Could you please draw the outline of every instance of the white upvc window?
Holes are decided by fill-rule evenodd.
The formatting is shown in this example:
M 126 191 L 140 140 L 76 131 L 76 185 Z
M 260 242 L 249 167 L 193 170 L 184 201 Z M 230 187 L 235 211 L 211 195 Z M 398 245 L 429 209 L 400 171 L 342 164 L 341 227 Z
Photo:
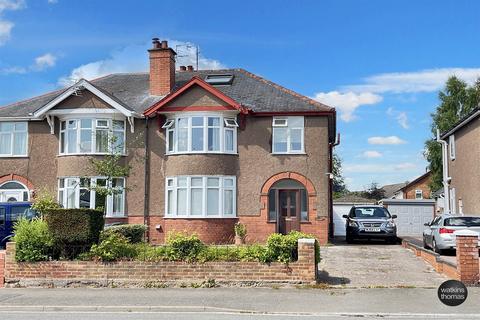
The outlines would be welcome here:
M 290 116 L 288 117 L 273 117 L 272 125 L 273 129 L 272 136 L 272 153 L 277 154 L 287 154 L 304 153 L 304 116 Z
M 423 191 L 421 190 L 415 190 L 415 199 L 423 199 Z
M 60 141 L 59 152 L 61 155 L 70 154 L 106 154 L 114 152 L 116 153 L 125 154 L 125 120 L 87 118 L 79 118 L 77 119 L 70 119 L 62 120 L 60 124 Z
M 28 122 L 0 122 L 0 157 L 8 157 L 27 156 L 28 144 Z
M 98 209 L 105 212 L 107 217 L 121 217 L 125 216 L 125 178 L 115 178 L 108 180 L 104 177 L 66 177 L 58 179 L 58 202 L 65 208 L 83 208 Z M 108 187 L 114 190 L 113 194 L 107 195 L 97 192 L 97 188 Z
M 455 139 L 455 135 L 450 135 L 449 138 L 449 155 L 451 160 L 455 160 L 456 154 Z
M 219 114 L 184 114 L 176 117 L 167 119 L 162 127 L 165 129 L 167 154 L 200 153 L 237 153 L 237 130 L 238 124 L 235 118 Z
M 167 177 L 166 182 L 165 207 L 165 216 L 171 218 L 232 218 L 236 217 L 236 176 L 177 176 L 175 177 Z

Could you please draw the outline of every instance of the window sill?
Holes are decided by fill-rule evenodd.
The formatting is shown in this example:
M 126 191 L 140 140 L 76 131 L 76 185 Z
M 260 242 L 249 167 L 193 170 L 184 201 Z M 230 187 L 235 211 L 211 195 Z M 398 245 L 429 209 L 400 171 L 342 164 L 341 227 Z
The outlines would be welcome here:
M 227 217 L 219 216 L 179 216 L 173 216 L 175 217 L 169 216 L 164 216 L 164 219 L 238 219 L 238 217 L 236 216 Z
M 120 214 L 122 215 L 106 215 L 105 218 L 128 218 L 128 216 L 124 214 Z
M 275 155 L 306 155 L 306 153 L 304 152 L 281 152 L 283 153 L 277 152 L 273 152 L 270 154 Z
M 0 155 L 0 159 L 3 158 L 10 158 L 8 159 L 17 158 L 29 158 L 29 156 L 27 155 Z
M 103 156 L 110 155 L 114 155 L 116 154 L 108 153 L 74 153 L 70 154 L 58 154 L 57 157 L 61 157 L 78 156 Z M 118 154 L 122 157 L 126 157 L 128 155 L 123 153 L 124 154 Z
M 218 155 L 227 155 L 238 156 L 238 152 L 234 153 L 228 152 L 204 152 L 200 151 L 202 152 L 183 152 L 169 153 L 165 153 L 166 156 L 186 155 L 207 155 L 211 154 Z

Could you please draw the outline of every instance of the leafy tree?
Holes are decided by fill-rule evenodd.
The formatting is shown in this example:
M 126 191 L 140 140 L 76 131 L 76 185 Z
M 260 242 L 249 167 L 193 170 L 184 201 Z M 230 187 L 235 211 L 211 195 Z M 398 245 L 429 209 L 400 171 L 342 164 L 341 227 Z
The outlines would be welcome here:
M 370 186 L 363 192 L 362 196 L 368 199 L 373 199 L 378 201 L 384 198 L 385 196 L 385 190 L 380 187 L 379 188 L 379 184 L 375 182 L 372 182 Z
M 432 120 L 431 130 L 433 137 L 425 142 L 425 157 L 429 163 L 429 167 L 432 172 L 432 180 L 430 186 L 431 190 L 437 190 L 442 187 L 442 154 L 441 145 L 436 142 L 436 132 L 438 128 L 442 134 L 452 128 L 457 122 L 468 114 L 474 109 L 479 106 L 480 100 L 480 78 L 472 86 L 452 75 L 447 81 L 444 90 L 439 92 L 439 97 L 440 103 L 435 112 L 431 114 Z
M 333 154 L 332 162 L 333 164 L 332 175 L 333 173 L 333 196 L 334 198 L 338 198 L 340 197 L 347 192 L 348 192 L 347 187 L 346 189 L 344 178 L 342 174 L 342 161 L 340 157 L 336 154 Z
M 32 209 L 36 210 L 43 218 L 43 215 L 51 209 L 55 209 L 60 208 L 60 206 L 56 199 L 56 198 L 48 189 L 44 188 L 43 188 L 38 191 L 37 191 L 33 200 Z

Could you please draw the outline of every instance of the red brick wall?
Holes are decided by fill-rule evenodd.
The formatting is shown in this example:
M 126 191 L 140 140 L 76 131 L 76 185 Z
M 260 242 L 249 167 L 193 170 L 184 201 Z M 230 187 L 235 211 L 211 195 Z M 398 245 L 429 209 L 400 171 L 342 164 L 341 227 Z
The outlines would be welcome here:
M 478 240 L 478 236 L 469 236 L 457 235 L 456 240 L 456 252 L 457 268 L 460 280 L 466 284 L 474 285 L 478 284 L 480 280 L 479 275 L 479 257 Z
M 431 180 L 431 176 L 429 175 L 424 178 L 411 185 L 404 189 L 404 198 L 407 199 L 415 199 L 415 191 L 418 190 L 422 190 L 422 194 L 424 199 L 429 199 L 431 195 L 431 191 L 429 185 L 429 184 Z
M 14 258 L 15 254 L 15 243 L 8 243 L 7 248 L 5 274 L 6 286 L 23 285 L 27 286 L 44 285 L 53 285 L 63 282 L 86 281 L 105 285 L 113 282 L 117 283 L 165 282 L 203 281 L 210 279 L 223 282 L 239 282 L 248 281 L 271 282 L 299 282 L 310 283 L 316 280 L 316 271 L 314 242 L 309 239 L 300 239 L 299 244 L 299 261 L 288 264 L 278 263 L 265 264 L 257 262 L 211 262 L 194 264 L 182 262 L 151 262 L 131 261 L 108 263 L 104 263 L 89 261 L 53 261 L 32 263 L 16 262 Z
M 0 252 L 0 287 L 1 289 L 4 285 L 4 278 L 5 258 L 5 252 L 6 251 L 2 250 Z

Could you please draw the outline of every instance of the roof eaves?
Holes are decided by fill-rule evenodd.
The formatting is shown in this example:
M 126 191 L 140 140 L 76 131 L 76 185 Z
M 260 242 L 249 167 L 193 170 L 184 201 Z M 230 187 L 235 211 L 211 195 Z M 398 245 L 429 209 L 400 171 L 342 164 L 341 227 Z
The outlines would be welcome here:
M 471 112 L 455 124 L 452 128 L 441 135 L 441 139 L 443 139 L 447 138 L 454 133 L 466 125 L 479 116 L 480 116 L 480 107 L 477 107 Z

